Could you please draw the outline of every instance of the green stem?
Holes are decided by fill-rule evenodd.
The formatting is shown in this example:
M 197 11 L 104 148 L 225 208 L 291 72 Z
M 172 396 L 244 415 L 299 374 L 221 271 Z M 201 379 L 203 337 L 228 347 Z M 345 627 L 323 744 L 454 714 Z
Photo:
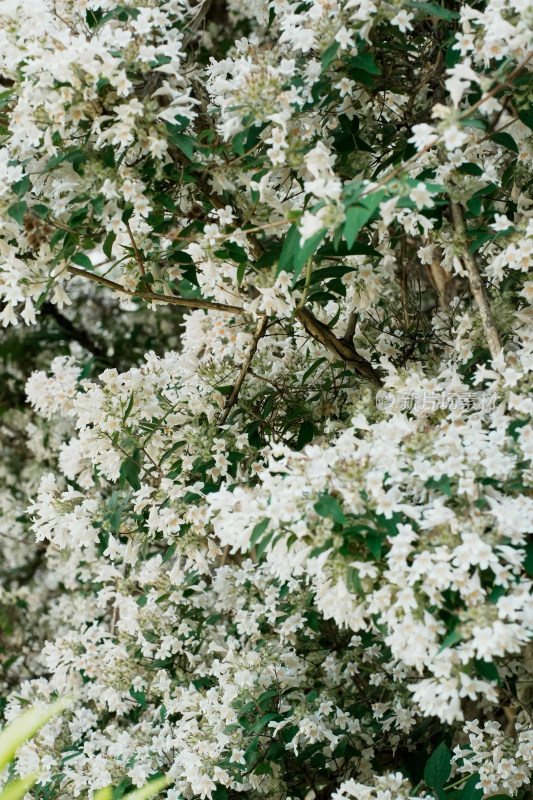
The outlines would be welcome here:
M 446 786 L 443 787 L 443 790 L 446 791 L 462 783 L 463 783 L 469 779 L 473 773 L 464 776 L 455 782 Z
M 311 279 L 312 269 L 312 257 L 310 257 L 307 262 L 305 283 L 301 299 L 300 300 L 296 307 L 297 310 L 302 309 L 306 301 Z

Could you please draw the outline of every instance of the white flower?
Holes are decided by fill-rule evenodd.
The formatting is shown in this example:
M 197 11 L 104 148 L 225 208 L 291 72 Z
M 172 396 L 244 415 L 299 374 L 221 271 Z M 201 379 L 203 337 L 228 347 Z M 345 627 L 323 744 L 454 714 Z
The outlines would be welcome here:
M 444 143 L 447 150 L 452 151 L 456 150 L 456 148 L 460 148 L 469 138 L 467 134 L 455 125 L 451 125 L 444 130 L 442 137 Z
M 411 23 L 414 18 L 414 13 L 408 12 L 404 9 L 402 9 L 391 19 L 391 23 L 400 29 L 401 32 L 404 33 L 408 30 L 412 30 L 413 27 Z
M 321 230 L 324 226 L 322 221 L 319 216 L 307 210 L 302 216 L 299 222 L 299 230 L 301 238 L 300 240 L 302 245 L 309 239 Z
M 437 141 L 438 137 L 434 127 L 426 123 L 421 123 L 413 126 L 412 129 L 412 136 L 407 140 L 414 144 L 417 150 L 420 150 Z
M 434 204 L 431 193 L 429 192 L 424 183 L 420 182 L 410 191 L 409 197 L 416 205 L 418 209 L 429 208 L 433 206 Z
M 308 171 L 312 174 L 314 178 L 318 178 L 322 177 L 324 173 L 329 173 L 335 159 L 326 145 L 321 140 L 316 146 L 305 155 L 305 164 Z
M 341 50 L 350 47 L 354 47 L 355 43 L 345 26 L 342 26 L 337 32 L 335 36 L 335 41 L 339 43 Z

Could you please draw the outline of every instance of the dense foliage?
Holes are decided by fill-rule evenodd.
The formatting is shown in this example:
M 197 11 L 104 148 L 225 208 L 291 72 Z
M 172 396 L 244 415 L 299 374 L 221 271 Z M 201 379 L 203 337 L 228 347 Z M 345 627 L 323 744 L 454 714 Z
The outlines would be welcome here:
M 19 751 L 14 771 L 25 779 L 39 771 L 36 800 L 66 800 L 114 785 L 113 799 L 164 774 L 168 800 L 263 798 L 274 800 L 530 797 L 533 766 L 533 425 L 533 7 L 528 0 L 206 0 L 193 7 L 185 0 L 0 0 L 0 316 L 5 328 L 0 335 L 0 683 L 5 721 L 14 720 L 26 706 L 70 695 L 73 703 Z

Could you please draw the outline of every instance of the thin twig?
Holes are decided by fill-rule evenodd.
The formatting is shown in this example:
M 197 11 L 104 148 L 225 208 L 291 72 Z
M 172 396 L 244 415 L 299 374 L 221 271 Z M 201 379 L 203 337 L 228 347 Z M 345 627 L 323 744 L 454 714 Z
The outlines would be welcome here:
M 236 229 L 229 234 L 222 233 L 214 235 L 212 238 L 219 240 L 228 239 L 236 234 L 249 234 L 264 231 L 268 229 L 279 227 L 286 225 L 291 225 L 291 220 L 283 219 L 260 226 L 245 229 L 245 228 Z M 179 235 L 180 231 L 175 232 L 171 232 L 159 235 L 165 238 L 173 240 L 186 241 L 197 241 L 197 239 L 193 237 L 182 237 Z
M 529 50 L 525 57 L 510 74 L 506 76 L 505 80 L 500 82 L 488 92 L 484 95 L 472 106 L 467 109 L 460 115 L 460 119 L 466 118 L 470 114 L 478 108 L 485 102 L 496 94 L 507 85 L 508 81 L 516 77 L 531 59 L 533 56 L 533 50 Z
M 129 296 L 148 300 L 176 305 L 195 309 L 199 308 L 216 310 L 230 313 L 247 314 L 245 310 L 239 307 L 198 299 L 188 299 L 180 297 L 161 295 L 149 292 L 140 292 L 128 290 L 119 284 L 115 282 L 103 277 L 78 268 L 70 264 L 67 269 L 70 273 L 87 279 Z
M 141 255 L 134 238 L 130 227 L 128 222 L 124 222 L 134 251 L 134 253 L 142 276 L 146 275 L 146 273 Z
M 389 173 L 376 185 L 371 185 L 362 192 L 360 198 L 377 191 L 384 186 L 393 178 L 400 174 L 407 168 L 419 159 L 421 155 L 431 149 L 440 141 L 442 137 L 436 134 L 434 139 L 415 153 L 412 157 Z M 500 82 L 491 90 L 484 95 L 472 106 L 462 112 L 459 117 L 460 120 L 466 119 L 470 114 L 505 87 L 506 83 L 520 72 L 533 56 L 533 51 L 531 49 L 523 60 L 506 78 L 504 82 Z
M 459 204 L 453 202 L 450 207 L 454 229 L 464 248 L 463 254 L 460 258 L 464 264 L 473 296 L 479 309 L 482 324 L 489 349 L 493 360 L 497 357 L 502 348 L 501 340 L 497 329 L 494 323 L 487 294 L 476 262 L 468 247 L 463 212 Z
M 232 408 L 235 404 L 237 400 L 239 392 L 241 388 L 254 356 L 256 352 L 259 341 L 264 335 L 267 329 L 268 323 L 268 317 L 264 316 L 259 321 L 256 331 L 253 336 L 252 341 L 244 362 L 231 392 L 227 399 L 222 415 L 218 425 L 223 425 L 226 421 Z
M 196 15 L 192 20 L 187 27 L 188 34 L 185 38 L 182 45 L 182 49 L 185 50 L 206 16 L 212 4 L 213 0 L 204 0 L 199 5 Z

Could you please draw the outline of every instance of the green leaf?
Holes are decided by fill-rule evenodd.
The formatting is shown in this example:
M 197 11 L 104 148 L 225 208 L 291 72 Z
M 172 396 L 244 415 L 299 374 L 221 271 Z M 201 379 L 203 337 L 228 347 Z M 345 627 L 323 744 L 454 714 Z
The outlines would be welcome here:
M 50 158 L 44 167 L 44 171 L 48 171 L 53 169 L 65 160 L 66 154 L 61 151 Z
M 347 209 L 343 232 L 348 249 L 352 247 L 361 229 L 372 216 L 385 194 L 384 190 L 374 192 L 358 201 L 358 204 Z
M 103 246 L 103 251 L 107 258 L 111 260 L 112 254 L 112 247 L 117 237 L 117 235 L 113 230 L 107 234 Z
M 275 531 L 269 531 L 264 537 L 257 545 L 256 550 L 257 558 L 261 558 L 271 540 L 272 540 Z
M 154 200 L 164 207 L 167 211 L 172 212 L 176 212 L 177 208 L 176 204 L 171 196 L 166 193 L 158 193 L 154 198 Z
M 7 210 L 8 215 L 14 219 L 19 225 L 23 225 L 23 218 L 26 213 L 27 209 L 27 205 L 26 201 L 20 201 L 10 206 Z
M 293 284 L 296 282 L 302 270 L 307 263 L 309 259 L 313 256 L 325 234 L 327 229 L 323 228 L 311 237 L 305 241 L 304 245 L 298 248 L 294 256 L 293 266 L 294 272 Z
M 15 194 L 19 197 L 22 197 L 30 188 L 30 180 L 28 175 L 24 175 L 20 180 L 13 184 L 12 189 Z
M 334 41 L 326 48 L 322 55 L 321 62 L 322 60 L 322 71 L 326 70 L 331 63 L 335 57 L 339 49 L 340 43 L 336 41 Z
M 320 498 L 317 503 L 314 504 L 315 511 L 321 516 L 326 517 L 331 516 L 335 522 L 343 524 L 347 521 L 340 505 L 336 498 L 328 494 L 323 494 Z
M 431 756 L 426 764 L 424 772 L 424 779 L 427 785 L 433 788 L 442 788 L 449 776 L 451 771 L 451 758 L 452 754 L 444 742 L 441 742 Z
M 93 796 L 93 800 L 112 800 L 113 796 L 113 788 L 110 786 L 103 788 L 96 791 Z
M 482 198 L 475 196 L 467 200 L 467 207 L 470 212 L 473 216 L 480 216 L 482 209 Z
M 425 487 L 429 489 L 433 489 L 439 491 L 443 493 L 449 497 L 451 497 L 452 493 L 449 476 L 444 475 L 437 479 L 432 477 L 428 479 L 425 483 Z
M 15 94 L 15 89 L 11 89 L 0 93 L 0 108 L 1 108 L 6 105 L 11 101 L 11 97 Z
M 280 719 L 280 714 L 275 712 L 270 712 L 262 716 L 260 720 L 253 725 L 250 730 L 254 733 L 259 733 L 270 721 L 274 720 L 279 721 Z
M 368 73 L 377 75 L 381 74 L 381 70 L 376 64 L 373 55 L 369 52 L 362 53 L 359 53 L 349 60 L 350 66 L 352 66 L 356 69 L 361 70 Z
M 520 120 L 529 128 L 533 129 L 533 109 L 529 108 L 523 109 L 518 111 L 518 115 Z
M 254 547 L 267 529 L 270 522 L 270 518 L 265 518 L 260 522 L 256 524 L 253 530 L 252 535 L 250 541 L 250 547 Z
M 69 220 L 69 228 L 73 229 L 79 226 L 85 219 L 88 213 L 88 208 L 89 207 L 85 206 L 74 211 Z
M 142 487 L 139 480 L 140 466 L 130 458 L 127 458 L 122 464 L 120 468 L 120 474 L 132 487 L 136 492 Z
M 302 385 L 304 385 L 309 377 L 318 369 L 320 365 L 327 361 L 327 357 L 320 357 L 309 367 L 304 374 L 302 378 Z
M 499 682 L 499 674 L 496 665 L 492 662 L 490 662 L 483 660 L 474 659 L 474 664 L 476 669 L 481 676 L 487 680 L 497 682 Z
M 239 286 L 241 285 L 245 275 L 247 263 L 245 262 L 241 263 L 240 263 L 237 269 L 237 282 Z
M 145 786 L 123 795 L 124 800 L 149 800 L 157 795 L 168 786 L 171 781 L 167 776 L 164 776 L 148 782 Z
M 438 652 L 440 653 L 445 649 L 462 640 L 462 634 L 457 630 L 451 630 L 445 638 Z
M 36 733 L 46 722 L 66 709 L 71 703 L 70 699 L 63 699 L 47 706 L 37 705 L 29 709 L 0 732 L 0 771 L 13 759 L 17 749 Z
M 475 774 L 471 775 L 462 788 L 460 796 L 461 800 L 482 800 L 484 792 L 482 788 L 478 789 L 474 788 L 479 781 L 479 776 L 476 772 Z
M 299 725 L 293 725 L 286 727 L 282 728 L 281 733 L 281 738 L 286 744 L 290 742 L 295 736 L 299 731 Z
M 146 708 L 146 699 L 144 691 L 137 691 L 132 688 L 131 687 L 129 692 L 131 696 L 141 707 Z M 146 596 L 142 596 L 139 600 L 144 600 L 144 602 L 138 602 L 138 606 L 143 607 L 147 601 Z
M 296 450 L 301 450 L 305 445 L 309 443 L 313 440 L 315 431 L 313 423 L 306 419 L 300 426 L 299 428 L 296 446 Z
M 78 253 L 73 255 L 71 259 L 72 263 L 73 263 L 87 270 L 91 271 L 94 269 L 91 261 L 87 255 L 83 253 Z
M 462 174 L 466 174 L 474 176 L 479 176 L 483 175 L 483 169 L 477 164 L 471 162 L 467 162 L 462 164 L 458 167 L 458 171 L 462 173 Z
M 192 161 L 194 157 L 193 146 L 196 142 L 194 138 L 185 134 L 181 133 L 176 133 L 169 136 L 169 140 L 181 150 L 190 161 Z
M 415 0 L 409 0 L 404 4 L 414 10 L 420 10 L 431 16 L 435 16 L 443 19 L 450 20 L 459 18 L 459 13 L 442 7 L 432 2 L 426 2 Z
M 50 213 L 50 209 L 46 205 L 40 204 L 32 206 L 32 213 L 36 215 L 41 219 L 46 218 Z
M 254 774 L 259 775 L 272 774 L 272 767 L 268 761 L 264 761 L 259 763 L 257 767 L 254 770 Z
M 529 542 L 526 546 L 525 550 L 526 552 L 526 557 L 524 561 L 524 568 L 527 574 L 531 577 L 533 577 L 533 542 Z
M 40 774 L 36 772 L 21 778 L 13 780 L 6 784 L 0 794 L 0 800 L 19 800 L 24 797 L 32 786 L 34 785 Z
M 234 150 L 239 156 L 243 156 L 245 152 L 245 140 L 248 134 L 248 129 L 244 129 L 235 135 L 232 140 L 232 145 Z
M 385 534 L 383 534 L 373 531 L 369 531 L 366 533 L 365 540 L 367 545 L 371 553 L 377 561 L 381 559 L 383 542 L 385 538 Z
M 359 575 L 359 571 L 354 567 L 350 567 L 347 572 L 347 584 L 349 588 L 353 589 L 356 593 L 361 595 L 364 594 L 361 582 Z
M 294 256 L 299 248 L 300 238 L 300 234 L 297 226 L 293 224 L 287 233 L 279 259 L 277 273 L 278 274 L 282 271 L 292 272 L 294 264 Z
M 519 150 L 517 145 L 513 137 L 509 134 L 505 132 L 496 132 L 490 136 L 493 141 L 518 154 Z

